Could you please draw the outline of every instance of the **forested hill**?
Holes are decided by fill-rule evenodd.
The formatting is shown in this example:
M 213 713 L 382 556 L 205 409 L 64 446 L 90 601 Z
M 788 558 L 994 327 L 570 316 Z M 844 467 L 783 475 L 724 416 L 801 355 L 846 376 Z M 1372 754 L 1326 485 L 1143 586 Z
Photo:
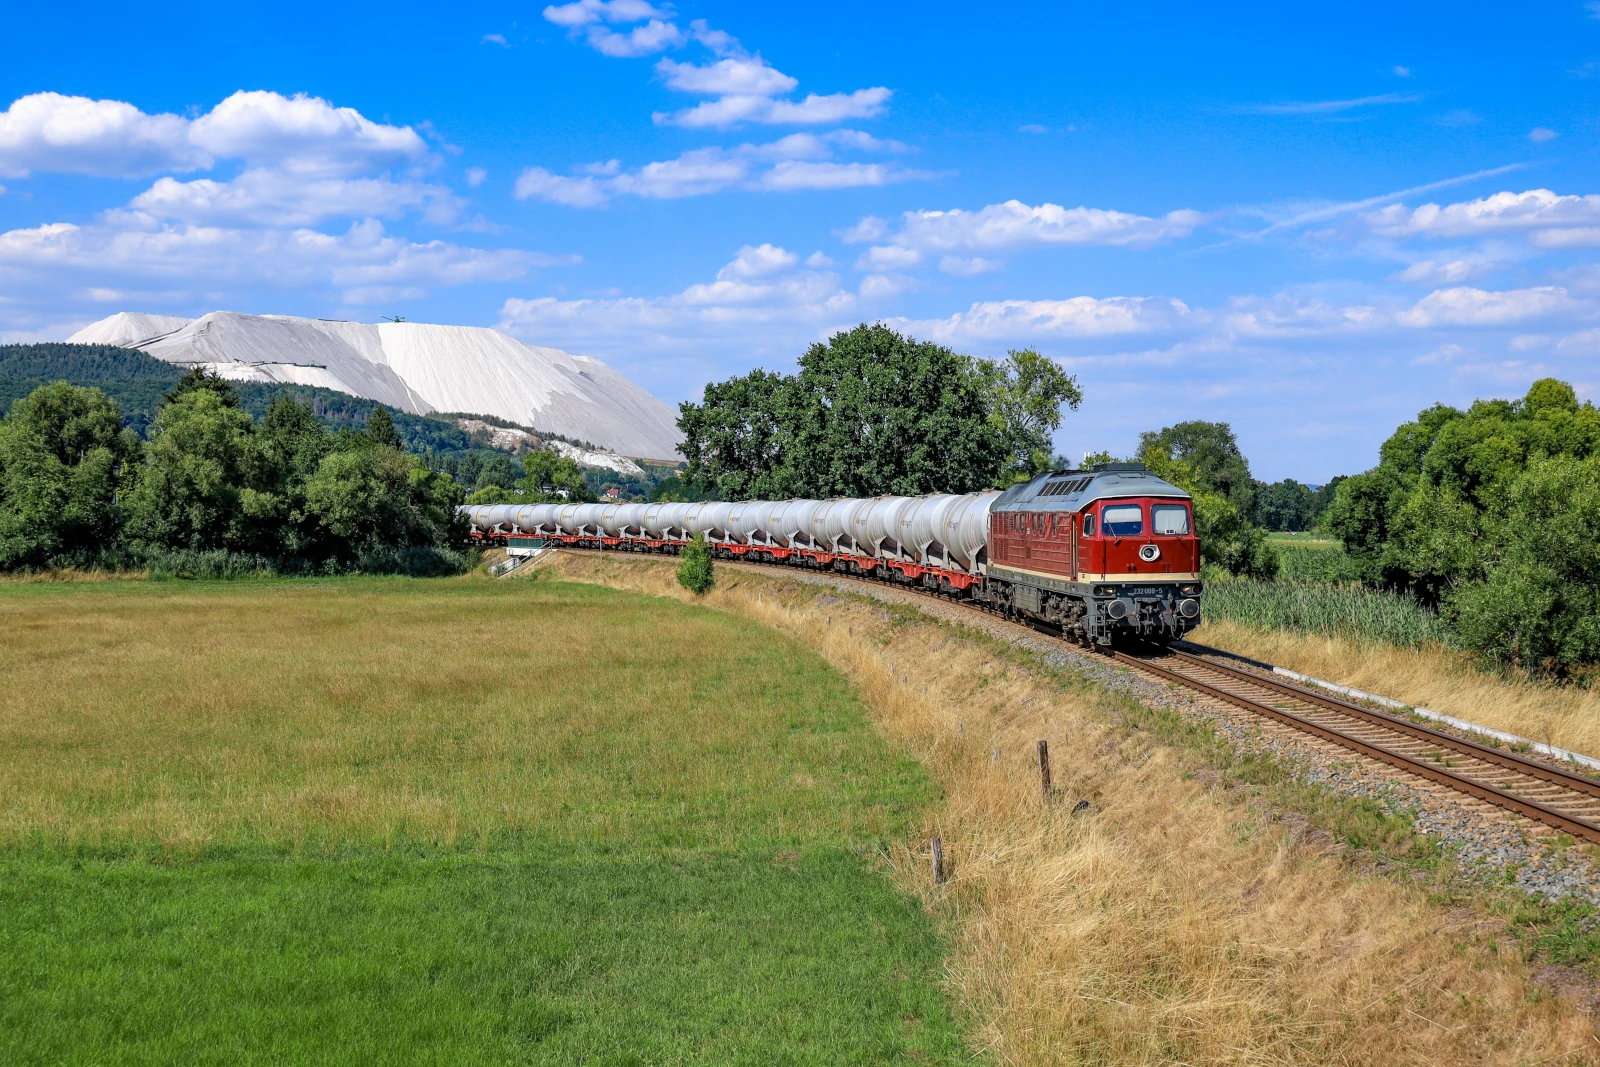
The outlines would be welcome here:
M 0 346 L 0 415 L 9 410 L 12 403 L 49 381 L 65 380 L 75 385 L 97 387 L 120 406 L 125 424 L 144 436 L 164 395 L 174 386 L 184 369 L 131 349 L 100 345 L 44 343 L 40 344 Z M 309 405 L 320 421 L 333 430 L 361 430 L 378 403 L 324 388 L 288 384 L 234 382 L 242 408 L 259 419 L 277 396 L 290 395 Z M 468 435 L 450 422 L 390 410 L 407 452 L 449 453 L 474 449 Z

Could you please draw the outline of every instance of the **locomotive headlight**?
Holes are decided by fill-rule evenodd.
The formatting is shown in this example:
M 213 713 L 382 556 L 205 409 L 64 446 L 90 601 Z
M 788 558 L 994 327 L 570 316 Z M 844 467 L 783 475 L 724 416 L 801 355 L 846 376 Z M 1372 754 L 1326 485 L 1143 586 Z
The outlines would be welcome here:
M 1199 615 L 1200 607 L 1199 602 L 1194 599 L 1185 599 L 1178 604 L 1177 609 L 1180 616 L 1184 618 L 1192 619 Z
M 1179 592 L 1184 595 L 1191 596 L 1199 595 L 1202 590 L 1202 586 L 1197 583 L 1195 584 L 1185 584 L 1179 586 Z
M 1116 595 L 1118 589 L 1114 586 L 1094 586 L 1092 590 L 1092 595 L 1097 596 L 1112 596 Z
M 1129 611 L 1128 605 L 1126 601 L 1119 599 L 1111 601 L 1106 608 L 1107 616 L 1114 620 L 1119 620 L 1124 618 L 1128 615 Z
M 1149 543 L 1142 546 L 1139 550 L 1138 554 L 1141 560 L 1147 563 L 1154 562 L 1160 558 L 1161 552 L 1159 546 L 1153 543 Z

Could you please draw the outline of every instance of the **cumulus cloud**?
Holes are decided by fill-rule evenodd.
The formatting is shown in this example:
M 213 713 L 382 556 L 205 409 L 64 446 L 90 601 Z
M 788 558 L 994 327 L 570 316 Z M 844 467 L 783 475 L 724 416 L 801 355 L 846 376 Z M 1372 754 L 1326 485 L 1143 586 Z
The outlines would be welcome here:
M 669 17 L 668 12 L 641 0 L 579 0 L 571 3 L 547 6 L 542 10 L 543 17 L 554 24 L 569 28 L 576 28 L 604 22 L 625 23 Z
M 758 56 L 726 58 L 701 66 L 664 59 L 655 67 L 669 88 L 684 92 L 716 95 L 773 96 L 793 91 L 798 85 L 798 80 L 774 69 Z
M 1400 325 L 1416 328 L 1446 326 L 1503 326 L 1550 317 L 1562 312 L 1575 312 L 1583 310 L 1562 287 L 1546 286 L 1518 290 L 1490 291 L 1468 287 L 1442 289 L 1429 294 L 1411 308 L 1399 314 L 1396 320 Z
M 135 177 L 168 170 L 186 171 L 207 168 L 214 162 L 210 154 L 190 140 L 190 121 L 173 114 L 148 115 L 126 102 L 40 93 L 17 98 L 0 117 L 0 175 L 21 179 L 36 171 L 118 177 Z
M 415 182 L 399 182 L 386 178 L 308 178 L 269 168 L 247 170 L 230 181 L 160 179 L 130 202 L 129 208 L 155 217 L 205 225 L 236 224 L 277 227 L 310 226 L 330 218 L 395 217 L 421 207 L 429 221 L 443 223 L 456 219 L 461 202 L 445 187 Z
M 219 159 L 239 159 L 252 166 L 270 165 L 289 171 L 320 175 L 347 175 L 419 160 L 429 154 L 426 145 L 413 128 L 374 123 L 351 108 L 337 107 L 319 98 L 302 95 L 287 97 L 267 91 L 237 91 L 194 121 L 170 114 L 149 115 L 124 102 L 43 93 L 19 98 L 0 117 L 0 174 L 21 177 L 35 170 L 126 177 L 165 171 L 208 169 Z
M 1503 191 L 1481 199 L 1444 205 L 1429 203 L 1412 209 L 1396 203 L 1362 216 L 1363 223 L 1374 233 L 1385 238 L 1427 237 L 1470 237 L 1516 232 L 1527 233 L 1535 246 L 1562 247 L 1600 243 L 1600 195 L 1559 195 L 1545 188 L 1519 192 Z
M 514 195 L 521 199 L 537 199 L 577 207 L 598 207 L 621 195 L 665 199 L 704 195 L 732 188 L 765 191 L 786 191 L 880 185 L 893 182 L 926 178 L 933 175 L 888 163 L 830 162 L 836 145 L 859 146 L 865 142 L 887 151 L 902 147 L 846 129 L 823 135 L 796 134 L 765 144 L 745 144 L 729 149 L 713 147 L 687 151 L 675 159 L 650 163 L 628 172 L 615 160 L 576 167 L 576 176 L 557 175 L 541 167 L 526 168 L 515 183 Z
M 905 262 L 920 262 L 924 255 L 945 253 L 939 261 L 941 270 L 954 275 L 970 275 L 998 269 L 1003 264 L 996 259 L 959 253 L 990 252 L 1030 247 L 1086 245 L 1145 247 L 1166 240 L 1187 236 L 1206 220 L 1198 211 L 1178 210 L 1159 218 L 1083 206 L 1069 209 L 1049 202 L 1035 207 L 1013 200 L 969 212 L 961 209 L 908 211 L 903 214 L 899 230 L 891 233 L 888 222 L 871 216 L 838 233 L 845 243 L 885 241 L 862 258 L 864 263 L 887 261 L 887 257 L 916 253 Z

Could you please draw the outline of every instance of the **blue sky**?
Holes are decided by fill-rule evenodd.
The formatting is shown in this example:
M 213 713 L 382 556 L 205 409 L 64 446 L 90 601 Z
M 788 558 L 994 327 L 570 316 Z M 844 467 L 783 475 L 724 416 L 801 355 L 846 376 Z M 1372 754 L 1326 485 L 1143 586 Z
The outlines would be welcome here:
M 499 327 L 525 340 L 601 357 L 670 402 L 697 396 L 704 383 L 759 366 L 787 370 L 806 345 L 838 328 L 876 319 L 980 356 L 1035 346 L 1078 374 L 1088 398 L 1057 435 L 1061 450 L 1130 452 L 1139 432 L 1189 417 L 1231 421 L 1259 478 L 1317 480 L 1370 467 L 1391 428 L 1433 402 L 1520 395 L 1534 377 L 1560 375 L 1591 399 L 1600 385 L 1600 4 L 1339 6 L 1286 15 L 1279 5 L 1006 5 L 734 5 L 586 0 L 564 5 L 285 5 L 256 9 L 33 5 L 9 15 L 0 102 L 0 340 L 51 340 L 120 309 L 189 315 L 220 309 L 377 321 L 378 316 Z

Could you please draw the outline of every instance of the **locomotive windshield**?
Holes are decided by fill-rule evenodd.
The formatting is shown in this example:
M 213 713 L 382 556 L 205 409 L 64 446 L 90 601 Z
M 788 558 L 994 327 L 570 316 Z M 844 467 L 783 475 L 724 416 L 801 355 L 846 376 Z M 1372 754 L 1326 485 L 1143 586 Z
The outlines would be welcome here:
M 1188 509 L 1182 505 L 1153 505 L 1152 510 L 1152 520 L 1153 532 L 1157 535 L 1182 536 L 1189 534 Z
M 1109 506 L 1103 509 L 1102 516 L 1104 534 L 1110 536 L 1133 536 L 1142 533 L 1143 527 L 1142 509 L 1138 504 Z

